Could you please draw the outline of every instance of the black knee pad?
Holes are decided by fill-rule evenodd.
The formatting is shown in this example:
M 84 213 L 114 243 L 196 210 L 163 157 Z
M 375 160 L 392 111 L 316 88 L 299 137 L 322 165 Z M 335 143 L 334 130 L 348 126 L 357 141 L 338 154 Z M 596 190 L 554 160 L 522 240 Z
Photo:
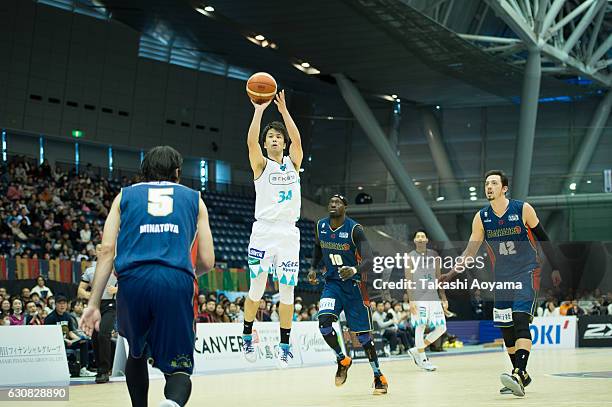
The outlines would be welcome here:
M 514 347 L 515 346 L 516 338 L 514 325 L 510 327 L 504 327 L 500 328 L 501 330 L 505 346 L 508 348 Z
M 325 315 L 321 315 L 318 317 L 319 323 L 319 328 L 323 336 L 327 335 L 332 334 L 333 330 L 332 324 L 336 321 L 336 317 L 334 315 L 324 314 Z
M 531 335 L 529 325 L 533 317 L 527 313 L 521 312 L 516 312 L 512 314 L 516 339 L 527 339 L 532 340 Z
M 164 390 L 164 394 L 166 398 L 175 402 L 181 406 L 184 406 L 187 402 L 190 396 L 192 388 L 192 384 L 189 375 L 180 373 L 176 373 L 171 375 L 165 375 L 166 383 Z

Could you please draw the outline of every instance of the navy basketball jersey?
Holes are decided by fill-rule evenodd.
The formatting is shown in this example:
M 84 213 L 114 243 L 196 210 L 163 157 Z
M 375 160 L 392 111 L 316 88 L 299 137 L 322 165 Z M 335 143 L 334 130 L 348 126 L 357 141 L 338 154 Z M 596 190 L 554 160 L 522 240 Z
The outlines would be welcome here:
M 120 205 L 120 229 L 117 241 L 115 268 L 118 277 L 123 272 L 145 265 L 156 265 L 182 270 L 195 276 L 190 253 L 196 237 L 200 193 L 182 185 L 170 182 L 147 182 L 133 185 L 122 189 L 122 195 Z
M 344 224 L 337 229 L 332 229 L 329 217 L 318 220 L 316 230 L 322 253 L 322 257 L 326 270 L 324 276 L 326 280 L 329 279 L 341 280 L 338 270 L 344 266 L 353 267 L 357 267 L 361 260 L 352 236 L 354 228 L 359 225 L 356 221 L 346 216 Z M 355 280 L 360 280 L 361 274 L 357 273 L 351 278 Z
M 535 269 L 539 266 L 536 246 L 531 232 L 524 223 L 522 215 L 524 202 L 511 199 L 505 213 L 498 218 L 490 205 L 480 210 L 480 217 L 485 231 L 485 240 L 494 271 L 497 276 L 508 276 Z

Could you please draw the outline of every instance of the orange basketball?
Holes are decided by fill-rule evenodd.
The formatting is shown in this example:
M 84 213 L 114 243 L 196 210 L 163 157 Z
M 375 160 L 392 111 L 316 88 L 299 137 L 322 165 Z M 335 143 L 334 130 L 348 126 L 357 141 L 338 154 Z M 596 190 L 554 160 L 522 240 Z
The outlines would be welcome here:
M 252 75 L 248 80 L 246 86 L 246 90 L 248 95 L 253 102 L 257 104 L 262 104 L 271 100 L 275 97 L 277 90 L 277 85 L 275 79 L 270 74 L 263 72 L 259 72 Z

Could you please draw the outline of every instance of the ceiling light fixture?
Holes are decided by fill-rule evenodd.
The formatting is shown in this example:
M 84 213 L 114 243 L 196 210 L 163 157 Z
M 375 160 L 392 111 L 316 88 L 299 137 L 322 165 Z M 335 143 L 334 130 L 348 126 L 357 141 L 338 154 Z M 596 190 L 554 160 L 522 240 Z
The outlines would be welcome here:
M 254 37 L 254 38 L 259 41 L 261 41 L 265 40 L 265 37 L 263 35 L 259 34 Z
M 391 96 L 394 100 L 395 99 L 398 97 L 396 94 L 392 94 Z
M 302 62 L 301 65 L 304 68 L 310 68 L 311 65 L 307 62 Z
M 269 42 L 267 40 L 263 40 L 261 43 L 261 46 L 265 48 L 269 45 Z
M 211 13 L 215 11 L 214 7 L 210 6 L 205 6 L 204 9 L 204 11 Z

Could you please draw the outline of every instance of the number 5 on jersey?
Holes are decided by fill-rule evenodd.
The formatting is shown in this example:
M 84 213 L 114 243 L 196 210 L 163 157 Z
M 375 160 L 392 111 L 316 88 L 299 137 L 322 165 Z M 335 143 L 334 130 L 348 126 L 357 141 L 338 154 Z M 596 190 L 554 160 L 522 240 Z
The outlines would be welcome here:
M 174 188 L 150 188 L 148 191 L 148 202 L 147 211 L 150 215 L 159 217 L 163 216 L 167 216 L 173 212 L 173 198 Z
M 292 199 L 292 190 L 288 190 L 290 191 L 279 191 L 279 199 L 278 203 L 283 203 L 281 202 L 287 201 Z

